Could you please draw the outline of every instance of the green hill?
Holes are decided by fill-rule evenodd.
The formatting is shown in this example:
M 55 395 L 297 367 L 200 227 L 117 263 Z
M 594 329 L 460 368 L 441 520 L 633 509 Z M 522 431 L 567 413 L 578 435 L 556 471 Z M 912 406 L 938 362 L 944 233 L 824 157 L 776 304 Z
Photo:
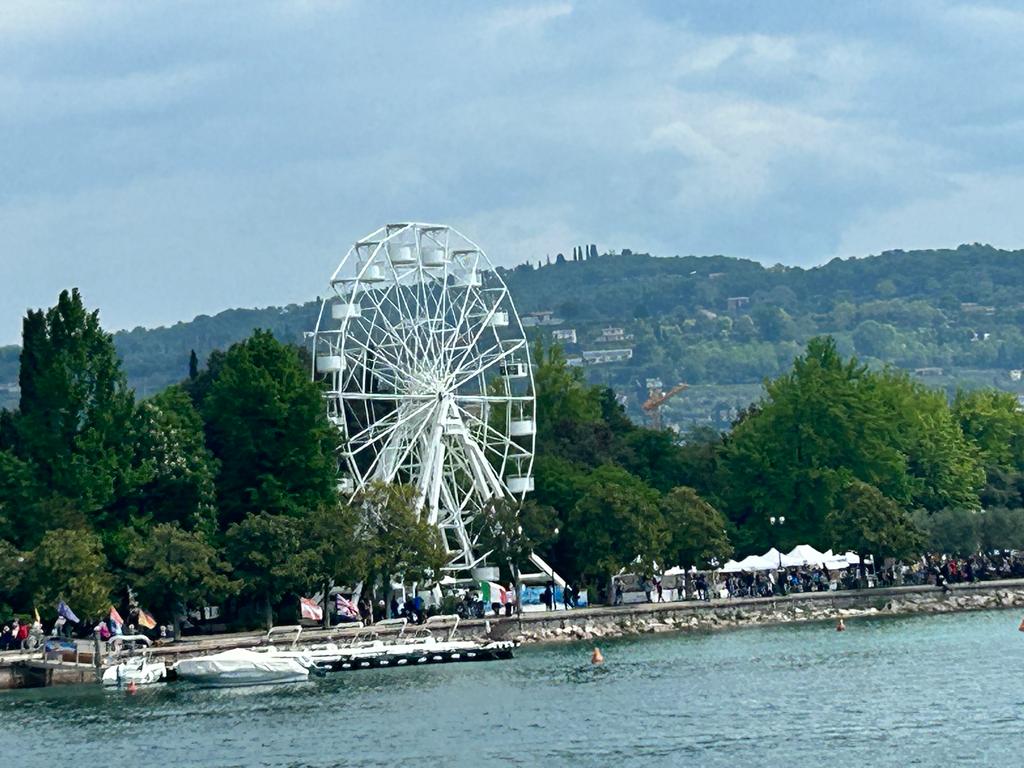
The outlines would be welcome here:
M 990 385 L 1024 393 L 1014 371 L 1024 367 L 1024 298 L 1024 251 L 1005 251 L 977 244 L 951 250 L 893 251 L 862 259 L 835 260 L 816 268 L 768 267 L 753 261 L 722 256 L 661 258 L 627 251 L 577 261 L 560 259 L 549 265 L 525 264 L 503 272 L 522 315 L 547 311 L 551 316 L 531 316 L 538 322 L 528 333 L 551 339 L 554 332 L 575 332 L 575 342 L 564 341 L 568 356 L 584 361 L 589 379 L 614 385 L 637 415 L 647 378 L 660 378 L 667 385 L 684 380 L 692 387 L 670 403 L 665 419 L 683 426 L 697 421 L 721 425 L 757 395 L 761 379 L 782 372 L 810 336 L 833 334 L 844 354 L 854 353 L 874 364 L 890 363 L 913 370 L 931 383 L 947 387 Z M 299 343 L 315 323 L 318 301 L 263 309 L 234 309 L 167 327 L 120 332 L 114 337 L 130 380 L 140 395 L 146 396 L 185 376 L 190 349 L 204 357 L 248 335 L 256 327 L 267 328 L 282 340 Z M 0 348 L 0 404 L 12 404 L 16 396 L 17 347 Z

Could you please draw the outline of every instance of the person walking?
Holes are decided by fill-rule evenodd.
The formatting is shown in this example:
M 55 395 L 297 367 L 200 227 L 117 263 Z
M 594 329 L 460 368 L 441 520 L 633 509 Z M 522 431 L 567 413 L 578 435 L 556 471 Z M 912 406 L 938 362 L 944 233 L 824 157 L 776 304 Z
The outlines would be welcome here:
M 564 609 L 569 610 L 573 605 L 572 601 L 573 597 L 573 588 L 571 584 L 567 582 L 563 588 L 563 596 L 562 600 Z

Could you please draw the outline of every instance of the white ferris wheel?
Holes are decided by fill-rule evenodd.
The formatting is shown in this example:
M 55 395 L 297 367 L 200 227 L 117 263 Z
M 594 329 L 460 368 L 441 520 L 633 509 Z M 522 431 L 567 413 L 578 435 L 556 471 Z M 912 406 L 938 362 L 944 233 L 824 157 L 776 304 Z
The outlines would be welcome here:
M 351 247 L 330 280 L 332 294 L 323 302 L 314 335 L 313 377 L 327 380 L 327 414 L 339 431 L 339 490 L 354 496 L 374 481 L 407 483 L 416 487 L 423 512 L 441 532 L 450 555 L 449 570 L 459 571 L 476 567 L 485 553 L 476 552 L 472 521 L 490 501 L 502 498 L 519 501 L 533 489 L 532 465 L 536 427 L 533 382 L 527 341 L 508 289 L 484 252 L 464 235 L 445 225 L 405 223 L 386 225 Z

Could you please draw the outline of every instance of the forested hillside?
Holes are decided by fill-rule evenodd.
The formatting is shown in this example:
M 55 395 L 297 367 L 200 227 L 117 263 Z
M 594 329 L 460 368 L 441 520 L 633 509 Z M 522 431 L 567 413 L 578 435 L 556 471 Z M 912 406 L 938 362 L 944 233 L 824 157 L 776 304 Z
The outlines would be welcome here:
M 871 365 L 892 363 L 946 389 L 987 385 L 1024 393 L 1017 370 L 1024 367 L 1024 303 L 1019 294 L 1024 281 L 1024 251 L 1005 251 L 977 244 L 951 250 L 892 252 L 861 259 L 835 260 L 817 268 L 766 267 L 754 261 L 721 256 L 660 258 L 628 251 L 581 258 L 597 249 L 579 248 L 580 260 L 557 258 L 550 264 L 526 264 L 503 272 L 522 315 L 550 311 L 552 316 L 536 317 L 529 333 L 551 339 L 559 331 L 569 359 L 584 364 L 588 380 L 613 385 L 636 416 L 649 378 L 688 383 L 691 388 L 670 403 L 665 419 L 683 426 L 699 421 L 722 425 L 760 392 L 760 381 L 786 370 L 809 337 L 831 333 L 843 354 L 856 354 Z M 203 360 L 213 349 L 224 349 L 257 328 L 270 329 L 280 340 L 301 343 L 303 332 L 312 329 L 319 304 L 311 303 L 262 309 L 234 309 L 170 327 L 119 332 L 114 338 L 129 380 L 140 396 L 147 396 L 186 376 L 191 349 Z M 17 348 L 0 348 L 0 406 L 16 398 Z

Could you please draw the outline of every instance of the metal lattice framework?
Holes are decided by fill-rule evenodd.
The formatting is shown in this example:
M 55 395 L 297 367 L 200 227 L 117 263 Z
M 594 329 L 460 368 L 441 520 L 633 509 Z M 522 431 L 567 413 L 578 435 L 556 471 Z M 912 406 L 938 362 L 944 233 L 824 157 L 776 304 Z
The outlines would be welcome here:
M 315 331 L 313 376 L 328 381 L 326 400 L 329 418 L 339 428 L 339 489 L 354 496 L 373 481 L 414 484 L 429 522 L 439 527 L 451 556 L 450 570 L 466 570 L 479 564 L 471 522 L 491 500 L 500 498 L 519 499 L 533 489 L 532 466 L 536 428 L 533 383 L 527 341 L 507 287 L 481 248 L 449 226 L 417 223 L 389 224 L 353 245 L 331 278 L 332 295 L 323 302 Z

